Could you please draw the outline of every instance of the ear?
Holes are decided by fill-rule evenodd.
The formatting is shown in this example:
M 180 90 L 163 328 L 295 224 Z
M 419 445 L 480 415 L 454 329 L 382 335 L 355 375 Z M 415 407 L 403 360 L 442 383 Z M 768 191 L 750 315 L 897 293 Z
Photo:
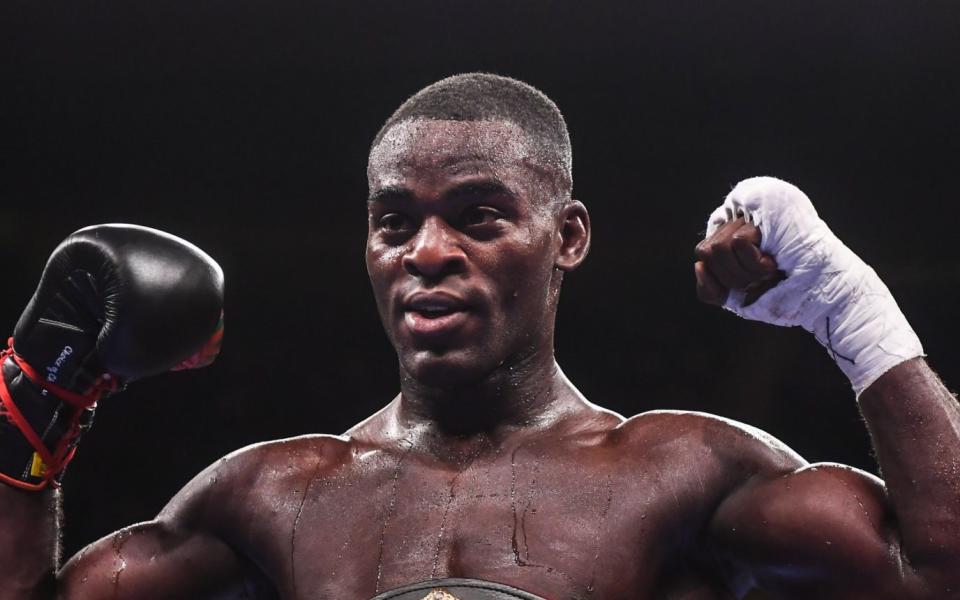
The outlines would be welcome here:
M 560 210 L 558 236 L 560 245 L 555 264 L 558 269 L 565 271 L 571 271 L 578 267 L 588 254 L 591 238 L 591 228 L 589 214 L 584 204 L 576 200 L 571 200 Z

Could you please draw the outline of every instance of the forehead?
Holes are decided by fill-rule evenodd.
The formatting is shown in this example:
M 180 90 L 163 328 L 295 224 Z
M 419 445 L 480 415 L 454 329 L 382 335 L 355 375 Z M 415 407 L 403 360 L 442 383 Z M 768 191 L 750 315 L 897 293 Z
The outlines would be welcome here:
M 391 127 L 371 151 L 368 166 L 368 181 L 371 189 L 394 184 L 412 177 L 420 179 L 443 178 L 471 173 L 487 173 L 501 177 L 512 167 L 532 167 L 535 161 L 528 136 L 518 125 L 505 121 L 462 121 L 418 119 L 399 123 Z

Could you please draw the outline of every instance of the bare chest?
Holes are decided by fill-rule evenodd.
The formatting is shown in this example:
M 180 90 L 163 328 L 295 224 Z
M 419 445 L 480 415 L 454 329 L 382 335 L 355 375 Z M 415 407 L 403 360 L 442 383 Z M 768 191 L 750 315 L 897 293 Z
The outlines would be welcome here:
M 652 470 L 644 476 L 626 476 L 615 468 L 575 462 L 512 457 L 462 469 L 442 469 L 399 460 L 392 468 L 359 469 L 336 480 L 312 483 L 294 519 L 288 539 L 276 540 L 278 548 L 289 541 L 289 558 L 283 562 L 285 598 L 366 598 L 413 582 L 446 577 L 468 577 L 506 583 L 549 598 L 643 598 L 659 584 L 664 566 L 677 551 L 695 501 L 670 478 Z

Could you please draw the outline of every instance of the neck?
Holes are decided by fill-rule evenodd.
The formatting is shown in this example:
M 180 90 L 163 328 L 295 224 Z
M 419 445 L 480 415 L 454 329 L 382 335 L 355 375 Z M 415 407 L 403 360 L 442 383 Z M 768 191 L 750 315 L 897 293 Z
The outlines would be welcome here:
M 422 384 L 405 373 L 401 373 L 401 392 L 397 406 L 396 416 L 402 429 L 419 432 L 434 439 L 467 443 L 494 444 L 518 429 L 537 429 L 549 426 L 568 412 L 579 399 L 579 395 L 560 370 L 554 359 L 553 351 L 535 354 L 515 363 L 502 365 L 481 379 L 467 384 L 439 388 Z

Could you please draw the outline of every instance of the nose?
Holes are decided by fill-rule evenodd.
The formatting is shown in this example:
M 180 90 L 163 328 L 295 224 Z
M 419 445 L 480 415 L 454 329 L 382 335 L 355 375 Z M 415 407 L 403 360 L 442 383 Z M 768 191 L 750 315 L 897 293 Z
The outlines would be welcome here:
M 412 240 L 412 245 L 409 250 L 402 258 L 402 263 L 405 270 L 412 275 L 429 279 L 441 279 L 446 276 L 464 271 L 466 267 L 466 257 L 462 249 L 457 243 L 456 234 L 450 230 L 448 226 L 438 218 L 430 217 L 423 222 L 419 230 Z

